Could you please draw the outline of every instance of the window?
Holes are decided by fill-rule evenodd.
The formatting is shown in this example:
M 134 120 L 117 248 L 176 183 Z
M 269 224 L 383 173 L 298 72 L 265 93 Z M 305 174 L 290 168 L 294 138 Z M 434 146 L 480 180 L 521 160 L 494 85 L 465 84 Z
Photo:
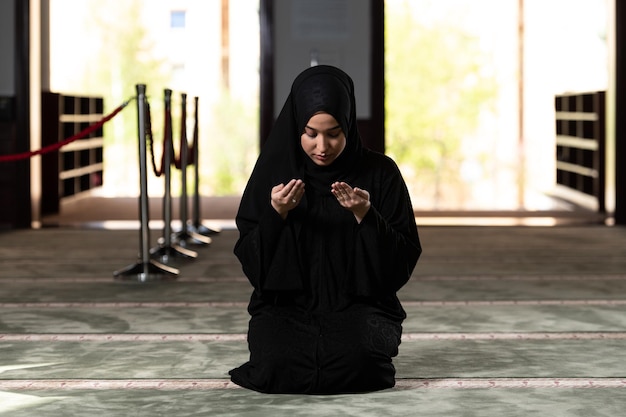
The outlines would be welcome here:
M 186 11 L 182 10 L 175 10 L 170 12 L 170 27 L 173 28 L 185 28 L 186 22 Z

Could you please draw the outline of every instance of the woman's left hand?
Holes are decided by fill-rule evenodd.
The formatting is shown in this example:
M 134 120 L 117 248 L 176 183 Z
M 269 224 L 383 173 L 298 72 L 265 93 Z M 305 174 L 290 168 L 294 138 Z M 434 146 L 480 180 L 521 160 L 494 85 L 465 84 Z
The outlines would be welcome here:
M 336 182 L 331 185 L 331 191 L 341 206 L 347 209 L 353 213 L 358 223 L 360 223 L 371 207 L 370 196 L 368 191 L 356 187 L 354 188 L 344 182 Z

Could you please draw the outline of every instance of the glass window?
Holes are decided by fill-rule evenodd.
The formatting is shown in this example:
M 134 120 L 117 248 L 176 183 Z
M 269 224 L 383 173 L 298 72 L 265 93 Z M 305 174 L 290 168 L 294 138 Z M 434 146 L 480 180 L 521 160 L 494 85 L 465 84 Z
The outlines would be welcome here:
M 175 10 L 170 12 L 170 27 L 173 28 L 185 28 L 186 20 L 186 11 L 182 10 Z

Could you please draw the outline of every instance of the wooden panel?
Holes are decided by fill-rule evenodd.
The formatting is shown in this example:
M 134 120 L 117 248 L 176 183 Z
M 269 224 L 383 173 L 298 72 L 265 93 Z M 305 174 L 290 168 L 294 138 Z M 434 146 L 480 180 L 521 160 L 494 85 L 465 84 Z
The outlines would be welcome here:
M 615 194 L 616 195 L 614 216 L 616 225 L 626 225 L 626 116 L 626 73 L 626 2 L 619 0 L 614 0 L 615 12 L 615 40 L 614 44 L 615 64 L 615 68 L 613 68 L 615 80 L 615 101 L 614 105 L 615 123 Z
M 363 64 L 370 66 L 370 106 L 368 119 L 358 119 L 358 125 L 364 143 L 368 148 L 381 152 L 385 151 L 384 128 L 384 0 L 370 0 L 371 8 L 370 12 L 371 20 L 370 40 L 371 46 L 371 61 Z M 262 146 L 269 133 L 274 122 L 275 96 L 275 25 L 274 18 L 277 6 L 281 4 L 275 0 L 260 0 L 260 20 L 261 42 L 260 71 L 260 143 Z
M 586 196 L 592 197 L 597 203 L 597 211 L 605 212 L 605 105 L 606 95 L 604 91 L 577 94 L 559 95 L 555 97 L 556 159 L 556 176 L 558 185 Z
M 86 136 L 76 140 L 62 147 L 59 151 L 45 155 L 42 159 L 42 214 L 58 213 L 61 200 L 79 195 L 102 185 L 103 173 L 103 127 Z M 42 121 L 44 134 L 42 139 L 44 146 L 59 142 L 78 134 L 91 125 L 99 121 L 103 116 L 103 99 L 99 97 L 89 97 L 67 96 L 55 93 L 44 93 L 42 97 Z

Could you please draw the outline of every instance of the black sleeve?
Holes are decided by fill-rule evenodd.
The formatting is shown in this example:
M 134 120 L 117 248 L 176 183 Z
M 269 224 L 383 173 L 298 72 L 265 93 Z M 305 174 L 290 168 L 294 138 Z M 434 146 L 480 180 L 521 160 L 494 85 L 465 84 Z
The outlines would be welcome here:
M 382 186 L 373 191 L 380 195 L 372 197 L 372 206 L 360 224 L 356 225 L 354 253 L 350 264 L 352 282 L 350 286 L 353 295 L 378 298 L 394 294 L 408 281 L 421 254 L 422 250 L 415 221 L 415 217 L 406 186 L 394 163 L 385 175 Z
M 292 291 L 302 289 L 302 282 L 299 269 L 296 241 L 293 224 L 287 220 L 283 220 L 270 205 L 261 217 L 256 225 L 249 225 L 240 229 L 246 229 L 247 233 L 241 233 L 233 251 L 240 261 L 244 272 L 257 292 L 262 293 L 266 291 Z M 240 223 L 245 221 L 239 218 Z

